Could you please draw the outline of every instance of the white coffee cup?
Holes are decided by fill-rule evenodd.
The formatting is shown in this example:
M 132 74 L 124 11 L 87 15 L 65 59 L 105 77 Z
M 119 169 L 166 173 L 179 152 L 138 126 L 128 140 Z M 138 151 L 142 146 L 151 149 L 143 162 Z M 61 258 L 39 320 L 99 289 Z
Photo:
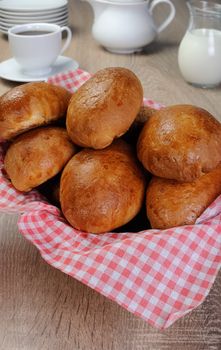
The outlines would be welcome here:
M 61 27 L 55 24 L 43 23 L 30 23 L 28 24 L 17 25 L 8 30 L 8 35 L 9 43 L 12 54 L 17 63 L 21 66 L 22 70 L 27 74 L 33 76 L 41 76 L 50 73 L 53 64 L 56 60 L 58 56 L 62 54 L 70 44 L 72 37 L 71 29 L 65 26 Z M 62 33 L 67 32 L 66 41 L 62 47 Z

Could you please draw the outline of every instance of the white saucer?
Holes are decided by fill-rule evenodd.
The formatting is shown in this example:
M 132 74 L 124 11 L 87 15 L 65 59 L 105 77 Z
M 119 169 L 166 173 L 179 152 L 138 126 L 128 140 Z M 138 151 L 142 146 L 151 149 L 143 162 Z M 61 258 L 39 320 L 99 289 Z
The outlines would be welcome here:
M 43 76 L 33 77 L 25 74 L 15 60 L 12 58 L 2 62 L 0 65 L 0 78 L 1 78 L 12 81 L 21 82 L 42 81 L 47 80 L 49 77 L 65 71 L 72 70 L 76 70 L 79 66 L 78 62 L 68 57 L 63 56 L 59 56 L 56 61 L 52 68 L 51 72 L 48 74 Z
M 43 13 L 45 14 L 35 15 L 37 14 L 23 15 L 23 14 L 18 16 L 16 15 L 10 15 L 2 13 L 0 9 L 0 12 L 1 21 L 8 21 L 12 22 L 16 20 L 17 21 L 31 20 L 35 20 L 37 22 L 44 22 L 45 20 L 54 19 L 62 17 L 68 16 L 68 10 L 66 9 L 63 11 L 61 11 L 57 13 L 47 14 Z
M 1 0 L 0 3 L 0 8 L 5 10 L 14 11 L 28 11 L 43 10 L 47 10 L 56 9 L 62 7 L 67 6 L 68 1 L 66 0 L 46 0 L 48 1 L 42 0 L 32 0 L 30 6 L 30 0 L 20 0 L 18 3 L 18 0 Z
M 20 19 L 16 20 L 12 20 L 14 21 L 6 20 L 2 20 L 1 22 L 1 26 L 7 28 L 11 28 L 12 26 L 19 25 L 27 23 L 36 23 L 36 21 L 37 20 L 33 19 L 26 20 Z M 66 15 L 64 16 L 58 17 L 54 19 L 48 19 L 44 22 L 49 23 L 55 24 L 62 23 L 67 23 L 68 19 L 68 16 Z

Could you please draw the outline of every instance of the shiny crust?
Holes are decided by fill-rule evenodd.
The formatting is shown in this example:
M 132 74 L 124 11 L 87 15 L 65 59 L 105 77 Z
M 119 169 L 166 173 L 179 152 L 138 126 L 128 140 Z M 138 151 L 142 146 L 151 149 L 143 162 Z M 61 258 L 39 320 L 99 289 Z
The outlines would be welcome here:
M 153 177 L 147 189 L 146 196 L 146 206 L 147 216 L 151 224 L 152 228 L 164 229 L 177 226 L 188 225 L 194 224 L 196 220 L 221 192 L 221 166 L 218 166 L 216 169 L 204 175 L 192 183 L 180 183 L 174 180 L 163 179 L 157 177 Z
M 72 95 L 64 88 L 43 82 L 34 82 L 16 86 L 0 97 L 0 138 L 7 140 L 11 139 L 25 131 L 26 131 L 35 127 L 44 125 L 61 118 L 65 116 L 68 104 Z
M 215 168 L 221 162 L 221 125 L 210 113 L 203 109 L 189 105 L 177 105 L 162 109 L 150 116 L 140 134 L 137 146 L 137 151 L 138 157 L 146 169 L 155 175 L 161 177 L 186 182 L 191 182 L 199 177 Z
M 78 90 L 72 97 L 68 108 L 67 117 L 67 130 L 74 143 L 84 147 L 90 147 L 96 149 L 100 149 L 104 148 L 112 143 L 113 139 L 119 137 L 127 131 L 138 113 L 142 103 L 143 97 L 143 90 L 140 82 L 136 75 L 127 69 L 123 68 L 106 68 L 99 71 L 83 85 Z
M 77 150 L 70 140 L 65 129 L 56 127 L 42 127 L 27 132 L 17 137 L 7 151 L 4 162 L 5 169 L 15 188 L 21 191 L 28 191 L 35 187 L 36 187 L 59 173 L 68 161 Z
M 121 140 L 118 140 L 104 150 L 100 150 L 84 149 L 74 156 L 67 164 L 62 174 L 60 188 L 60 197 L 62 212 L 71 225 L 77 229 L 88 232 L 99 233 L 108 232 L 129 222 L 140 210 L 143 202 L 145 191 L 145 179 L 136 159 L 128 145 Z

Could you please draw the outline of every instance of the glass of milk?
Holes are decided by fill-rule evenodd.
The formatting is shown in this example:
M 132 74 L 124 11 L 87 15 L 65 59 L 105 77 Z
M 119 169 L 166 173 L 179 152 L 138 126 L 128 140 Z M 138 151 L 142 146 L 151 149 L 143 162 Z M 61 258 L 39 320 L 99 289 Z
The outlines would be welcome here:
M 221 4 L 212 0 L 207 1 L 195 0 L 191 0 L 187 2 L 190 12 L 189 26 L 180 44 L 178 52 L 178 63 L 182 75 L 186 81 L 198 87 L 207 88 L 217 87 L 221 82 Z

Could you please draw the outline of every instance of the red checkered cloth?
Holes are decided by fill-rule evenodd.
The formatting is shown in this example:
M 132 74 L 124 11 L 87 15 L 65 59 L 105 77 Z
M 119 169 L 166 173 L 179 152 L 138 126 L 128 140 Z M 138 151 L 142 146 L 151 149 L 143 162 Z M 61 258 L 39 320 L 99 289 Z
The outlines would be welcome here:
M 67 224 L 59 209 L 48 203 L 34 190 L 26 194 L 16 191 L 4 175 L 3 164 L 4 144 L 1 144 L 0 167 L 0 211 L 21 213 L 18 223 L 19 231 L 38 248 L 42 256 L 50 265 L 79 280 L 141 318 L 158 328 L 167 328 L 177 320 L 201 304 L 209 292 L 221 265 L 221 196 L 219 196 L 201 216 L 195 225 L 179 227 L 162 231 L 158 230 L 148 230 L 137 233 L 128 232 L 118 233 L 106 233 L 102 235 L 87 234 L 74 229 Z M 61 85 L 73 91 L 88 79 L 90 75 L 82 70 L 78 70 L 49 78 L 49 82 Z M 160 108 L 160 105 L 146 98 L 144 103 L 155 108 Z

